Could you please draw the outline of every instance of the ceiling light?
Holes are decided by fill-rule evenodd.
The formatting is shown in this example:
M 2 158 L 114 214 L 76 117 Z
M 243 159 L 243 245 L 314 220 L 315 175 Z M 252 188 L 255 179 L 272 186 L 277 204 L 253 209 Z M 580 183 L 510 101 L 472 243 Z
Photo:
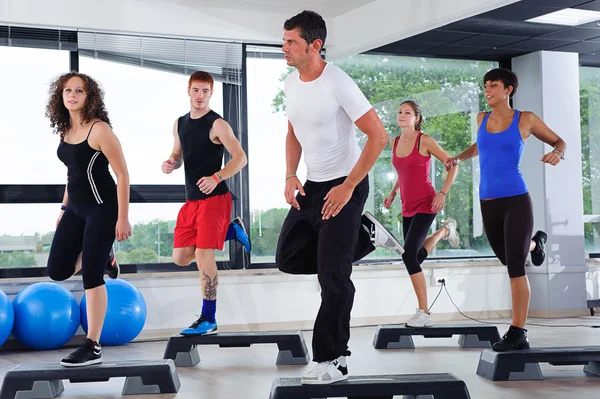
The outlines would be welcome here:
M 584 24 L 600 20 L 600 12 L 596 11 L 567 8 L 562 10 L 561 10 L 526 20 L 528 22 L 551 24 L 573 26 Z

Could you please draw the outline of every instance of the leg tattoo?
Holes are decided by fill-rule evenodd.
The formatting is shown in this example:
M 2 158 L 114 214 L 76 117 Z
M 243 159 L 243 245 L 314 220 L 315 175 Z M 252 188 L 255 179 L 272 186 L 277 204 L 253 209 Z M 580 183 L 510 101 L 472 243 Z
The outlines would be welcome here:
M 212 278 L 206 274 L 203 269 L 202 274 L 202 280 L 204 283 L 204 293 L 205 299 L 212 300 L 216 300 L 217 296 L 218 278 L 218 273 Z

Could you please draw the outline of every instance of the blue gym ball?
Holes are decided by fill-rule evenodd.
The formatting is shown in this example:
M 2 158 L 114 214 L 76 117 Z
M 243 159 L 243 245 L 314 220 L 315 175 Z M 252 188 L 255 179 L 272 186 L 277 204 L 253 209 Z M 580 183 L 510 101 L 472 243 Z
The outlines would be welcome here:
M 77 301 L 72 293 L 62 286 L 51 282 L 42 282 L 30 285 L 21 291 L 13 300 L 14 319 L 13 334 L 18 341 L 29 348 L 42 350 L 59 348 L 68 342 L 74 335 L 79 326 L 80 318 Z
M 137 337 L 143 329 L 146 319 L 146 303 L 140 291 L 130 283 L 124 280 L 118 279 L 114 280 L 107 280 L 106 285 L 108 300 L 107 310 L 99 342 L 103 345 L 123 345 L 128 343 Z M 86 295 L 84 295 L 80 304 L 81 316 L 81 324 L 83 329 L 87 334 L 88 328 L 86 305 Z
M 0 291 L 0 346 L 2 346 L 5 342 L 9 336 L 12 330 L 14 321 L 14 313 L 12 305 L 9 298 L 4 292 Z

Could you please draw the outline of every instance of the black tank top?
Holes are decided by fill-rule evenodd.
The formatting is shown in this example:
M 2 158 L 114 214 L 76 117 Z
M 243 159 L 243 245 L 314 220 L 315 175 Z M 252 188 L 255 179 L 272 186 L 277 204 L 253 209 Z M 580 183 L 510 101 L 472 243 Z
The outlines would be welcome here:
M 216 144 L 210 140 L 210 131 L 215 121 L 222 117 L 212 110 L 205 115 L 197 119 L 192 119 L 189 113 L 179 118 L 178 123 L 178 133 L 182 149 L 182 153 L 185 173 L 186 196 L 187 200 L 197 200 L 227 193 L 229 190 L 225 182 L 219 183 L 211 193 L 207 195 L 201 192 L 197 185 L 198 180 L 203 177 L 209 177 L 220 170 L 223 162 L 224 146 L 221 144 Z
M 98 122 L 94 122 L 91 127 L 86 138 L 83 142 L 76 144 L 70 144 L 61 140 L 57 150 L 58 158 L 68 167 L 68 202 L 75 204 L 90 204 L 117 203 L 117 192 L 115 183 L 108 169 L 109 162 L 105 155 L 89 146 L 88 139 L 93 127 Z

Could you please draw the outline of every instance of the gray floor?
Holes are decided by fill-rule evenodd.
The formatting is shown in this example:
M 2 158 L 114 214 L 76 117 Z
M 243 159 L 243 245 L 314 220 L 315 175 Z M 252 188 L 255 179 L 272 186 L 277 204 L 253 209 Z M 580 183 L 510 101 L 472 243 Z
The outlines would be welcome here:
M 395 374 L 450 372 L 466 382 L 472 398 L 542 398 L 546 399 L 563 398 L 596 399 L 600 397 L 600 377 L 585 376 L 581 366 L 559 366 L 541 365 L 545 380 L 539 381 L 491 382 L 475 374 L 481 349 L 461 349 L 457 343 L 457 337 L 441 339 L 426 339 L 414 336 L 415 350 L 375 350 L 372 345 L 375 327 L 353 328 L 350 346 L 353 355 L 349 358 L 349 370 L 351 375 Z M 199 347 L 202 362 L 194 368 L 178 368 L 181 385 L 179 394 L 127 396 L 133 398 L 175 398 L 182 399 L 211 398 L 268 399 L 273 378 L 300 376 L 312 366 L 276 366 L 277 347 L 273 345 L 256 345 L 249 348 L 219 348 L 215 346 Z M 600 345 L 600 330 L 586 327 L 564 328 L 552 328 L 529 325 L 529 333 L 532 346 L 569 346 Z M 161 359 L 167 342 L 147 342 L 118 347 L 103 347 L 103 361 L 134 359 Z M 71 384 L 65 381 L 65 390 L 61 397 L 76 398 L 120 398 L 124 378 L 118 378 L 108 382 L 77 384 Z M 17 364 L 51 363 L 59 360 L 71 350 L 65 349 L 54 351 L 32 352 L 0 352 L 0 377 Z M 561 325 L 574 324 L 600 324 L 600 319 L 530 320 L 530 323 Z M 306 331 L 304 335 L 309 347 L 312 334 Z M 506 329 L 506 325 L 498 325 L 501 336 Z

